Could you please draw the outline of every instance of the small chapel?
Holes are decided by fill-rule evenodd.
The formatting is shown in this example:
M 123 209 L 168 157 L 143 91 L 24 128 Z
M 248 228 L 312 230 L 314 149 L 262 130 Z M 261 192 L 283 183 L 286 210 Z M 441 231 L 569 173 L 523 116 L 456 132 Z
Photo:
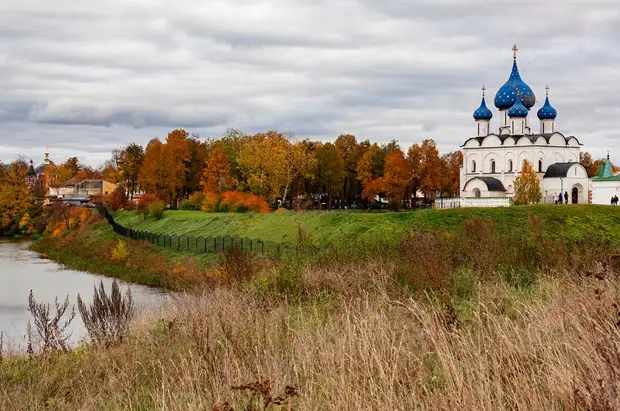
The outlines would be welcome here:
M 536 98 L 533 90 L 522 80 L 517 63 L 517 49 L 516 44 L 513 48 L 513 63 L 509 78 L 499 89 L 493 98 L 499 121 L 499 127 L 492 131 L 491 124 L 493 113 L 487 106 L 483 86 L 481 105 L 472 113 L 476 124 L 475 136 L 468 138 L 462 146 L 463 161 L 460 172 L 460 184 L 461 198 L 487 198 L 496 200 L 496 206 L 506 202 L 514 195 L 514 181 L 518 177 L 524 160 L 528 160 L 533 166 L 541 182 L 542 203 L 554 203 L 560 194 L 567 194 L 569 204 L 589 203 L 589 180 L 586 169 L 579 163 L 581 144 L 576 137 L 564 134 L 556 129 L 557 111 L 551 104 L 547 85 L 544 103 L 537 111 L 538 125 L 534 126 L 530 112 L 536 104 Z

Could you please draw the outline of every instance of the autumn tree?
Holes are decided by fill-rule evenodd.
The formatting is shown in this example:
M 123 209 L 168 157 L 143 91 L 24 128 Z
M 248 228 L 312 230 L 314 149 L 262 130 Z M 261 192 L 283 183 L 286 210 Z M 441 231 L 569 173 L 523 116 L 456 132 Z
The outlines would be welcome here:
M 419 155 L 420 155 L 417 173 L 417 178 L 419 182 L 419 188 L 425 198 L 434 198 L 436 192 L 440 191 L 442 186 L 441 163 L 439 152 L 435 143 L 432 139 L 425 139 L 420 147 Z
M 414 209 L 416 207 L 416 203 L 417 193 L 420 187 L 421 177 L 421 169 L 422 153 L 422 149 L 420 145 L 416 143 L 411 146 L 408 150 L 407 155 L 407 159 L 411 173 L 410 186 L 409 191 L 409 195 L 412 200 L 412 205 Z
M 385 192 L 390 204 L 390 208 L 395 209 L 400 209 L 406 194 L 412 175 L 411 170 L 402 150 L 398 149 L 386 155 L 384 173 L 382 180 Z
M 332 210 L 332 201 L 334 192 L 339 192 L 345 176 L 344 162 L 338 149 L 333 143 L 327 143 L 318 147 L 316 151 L 316 157 L 317 159 L 314 172 L 314 178 L 321 193 L 327 194 L 328 208 Z
M 197 134 L 193 134 L 187 141 L 190 157 L 189 155 L 188 171 L 186 175 L 186 180 L 183 192 L 184 197 L 188 197 L 194 193 L 201 190 L 202 178 L 209 152 L 207 144 L 199 140 L 199 136 Z
M 25 178 L 28 168 L 28 164 L 24 159 L 19 159 L 4 167 L 0 176 L 0 230 L 9 229 L 12 225 L 17 224 L 29 205 L 31 204 L 33 198 L 31 190 L 27 187 Z
M 299 176 L 310 177 L 317 162 L 314 152 L 303 142 L 297 142 L 288 140 L 282 143 L 284 152 L 284 174 L 285 186 L 282 196 L 283 204 L 286 204 L 287 198 L 291 184 Z
M 203 178 L 202 182 L 205 192 L 215 192 L 220 193 L 224 191 L 232 189 L 235 183 L 235 179 L 231 175 L 231 170 L 230 161 L 226 154 L 216 145 L 211 151 L 210 157 L 206 160 L 206 166 L 203 173 Z
M 142 146 L 135 143 L 131 143 L 120 151 L 119 156 L 118 167 L 120 174 L 120 180 L 124 183 L 128 197 L 132 199 L 134 195 L 138 190 L 139 175 L 144 159 L 144 150 Z
M 540 202 L 542 195 L 540 189 L 540 181 L 530 161 L 524 160 L 519 177 L 514 181 L 514 196 L 513 200 L 515 205 L 526 205 Z
M 442 193 L 448 197 L 453 198 L 458 196 L 460 185 L 460 167 L 462 163 L 462 153 L 460 150 L 445 154 L 441 158 Z
M 349 207 L 353 202 L 361 193 L 362 188 L 360 182 L 357 178 L 357 172 L 356 170 L 357 164 L 368 147 L 365 143 L 358 144 L 355 135 L 343 134 L 338 137 L 334 144 L 339 151 L 344 164 L 344 177 L 342 187 L 342 198 L 344 203 Z
M 248 137 L 239 154 L 238 163 L 239 169 L 244 175 L 245 182 L 248 188 L 252 193 L 266 197 L 269 201 L 273 202 L 282 194 L 287 183 L 286 162 L 286 147 L 288 140 L 280 133 L 276 131 L 267 131 L 269 132 L 256 134 Z
M 143 161 L 138 176 L 139 186 L 143 192 L 155 194 L 160 199 L 169 199 L 168 180 L 168 170 L 166 170 L 164 144 L 157 138 L 150 140 L 146 148 Z
M 166 170 L 166 187 L 168 191 L 168 199 L 175 209 L 183 195 L 191 158 L 191 154 L 188 143 L 188 134 L 185 130 L 177 129 L 168 134 L 164 148 L 164 162 Z
M 588 173 L 588 177 L 594 177 L 596 176 L 598 172 L 598 168 L 593 159 L 592 155 L 588 152 L 580 152 L 580 156 L 579 161 L 584 167 Z
M 356 169 L 357 173 L 357 178 L 361 183 L 363 187 L 362 196 L 369 202 L 373 202 L 376 196 L 381 194 L 383 186 L 381 179 L 383 172 L 383 168 L 385 156 L 385 152 L 375 143 L 364 153 L 358 162 Z M 379 165 L 381 165 L 381 169 L 379 171 Z

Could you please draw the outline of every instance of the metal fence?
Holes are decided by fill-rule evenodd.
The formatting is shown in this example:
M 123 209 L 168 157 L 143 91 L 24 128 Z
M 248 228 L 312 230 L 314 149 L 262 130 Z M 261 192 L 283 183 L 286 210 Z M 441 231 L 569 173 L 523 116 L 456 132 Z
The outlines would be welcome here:
M 175 250 L 199 253 L 218 253 L 233 247 L 237 247 L 246 252 L 262 254 L 274 258 L 280 258 L 284 252 L 288 251 L 295 250 L 295 246 L 257 239 L 241 237 L 225 236 L 210 236 L 204 237 L 200 236 L 170 235 L 139 230 L 135 230 L 131 228 L 125 227 L 117 223 L 105 207 L 97 207 L 98 210 L 111 226 L 114 232 L 120 235 L 137 240 L 145 241 L 158 246 Z

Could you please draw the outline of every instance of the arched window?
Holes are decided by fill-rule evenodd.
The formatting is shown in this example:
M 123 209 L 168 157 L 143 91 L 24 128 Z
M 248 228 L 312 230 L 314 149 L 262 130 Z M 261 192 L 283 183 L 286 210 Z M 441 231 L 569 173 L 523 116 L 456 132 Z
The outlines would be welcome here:
M 473 191 L 474 197 L 479 198 L 481 197 L 481 193 L 479 189 L 477 188 L 476 187 Z
M 543 171 L 543 162 L 541 158 L 538 163 L 538 172 L 542 173 Z
M 508 164 L 509 168 L 509 172 L 512 172 L 513 170 L 513 161 L 511 160 L 510 159 Z
M 491 173 L 495 173 L 496 171 L 496 164 L 494 160 L 491 160 Z
M 476 172 L 476 162 L 474 159 L 472 162 L 472 172 Z

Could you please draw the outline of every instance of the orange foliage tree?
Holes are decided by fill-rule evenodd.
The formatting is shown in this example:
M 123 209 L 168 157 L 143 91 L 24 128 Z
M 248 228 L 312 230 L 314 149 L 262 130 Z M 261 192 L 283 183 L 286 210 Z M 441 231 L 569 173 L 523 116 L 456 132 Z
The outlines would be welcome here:
M 139 185 L 142 191 L 146 193 L 151 193 L 161 199 L 169 199 L 168 178 L 168 171 L 164 160 L 165 156 L 164 149 L 164 144 L 157 138 L 153 138 L 148 144 L 146 148 L 143 161 L 138 176 Z
M 166 171 L 168 195 L 171 205 L 177 206 L 180 198 L 182 197 L 189 170 L 191 155 L 188 143 L 188 133 L 184 130 L 178 129 L 169 133 L 166 139 L 166 143 L 164 149 L 164 155 Z
M 205 192 L 215 192 L 219 193 L 227 190 L 233 188 L 236 181 L 231 175 L 230 161 L 224 152 L 217 146 L 215 146 L 206 162 L 206 166 L 203 173 L 203 185 Z
M 399 149 L 390 153 L 386 156 L 384 174 L 382 180 L 384 189 L 390 204 L 390 207 L 394 209 L 400 209 L 412 176 L 411 170 L 403 152 Z

